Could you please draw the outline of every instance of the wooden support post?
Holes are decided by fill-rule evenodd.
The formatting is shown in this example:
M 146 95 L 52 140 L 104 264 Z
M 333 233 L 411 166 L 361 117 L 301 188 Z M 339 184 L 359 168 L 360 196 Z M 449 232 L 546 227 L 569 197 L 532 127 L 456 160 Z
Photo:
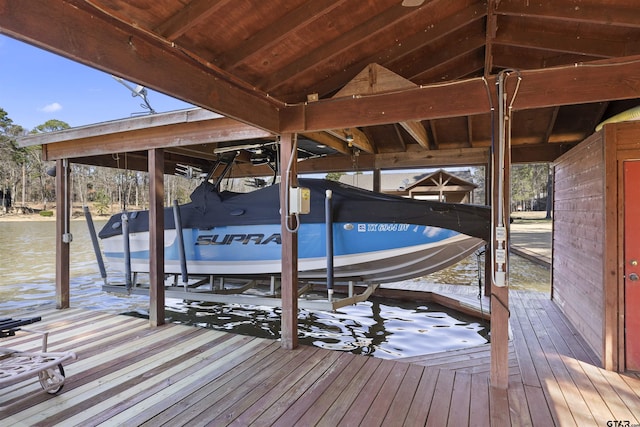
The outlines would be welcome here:
M 70 216 L 71 206 L 70 202 L 69 163 L 67 159 L 60 159 L 56 161 L 56 308 L 61 309 L 70 308 L 70 243 L 71 239 L 70 226 Z
M 373 171 L 373 191 L 376 192 L 381 192 L 381 169 L 376 167 Z
M 491 242 L 487 242 L 485 249 L 485 268 L 484 281 L 485 285 L 484 294 L 487 298 L 491 296 L 492 265 L 491 254 Z M 493 192 L 491 176 L 492 176 L 492 168 L 491 157 L 485 166 L 485 198 L 484 203 L 490 206 L 493 202 Z
M 508 116 L 506 96 L 501 95 L 506 92 L 506 74 L 499 76 L 500 83 L 504 82 L 504 86 L 499 87 L 498 97 L 499 111 L 496 129 L 500 129 L 499 135 L 494 144 L 493 166 L 493 180 L 492 197 L 493 228 L 491 256 L 492 260 L 491 271 L 493 272 L 491 286 L 491 357 L 490 380 L 491 386 L 500 389 L 508 389 L 508 361 L 509 319 L 509 262 L 508 258 L 510 209 L 510 168 L 511 164 L 510 153 L 510 120 Z M 504 251 L 498 256 L 499 249 Z
M 281 316 L 281 346 L 286 349 L 295 349 L 298 345 L 297 321 L 298 317 L 298 238 L 297 233 L 293 233 L 288 230 L 294 226 L 287 217 L 288 209 L 285 202 L 288 198 L 289 185 L 297 186 L 297 155 L 294 142 L 295 134 L 283 134 L 281 138 L 280 146 L 281 156 L 280 168 L 281 172 L 280 198 L 281 218 L 282 261 L 281 292 L 282 311 Z M 289 183 L 285 182 L 289 175 Z
M 150 176 L 149 203 L 149 263 L 150 297 L 149 318 L 151 327 L 155 327 L 165 323 L 164 265 L 164 153 L 163 149 L 149 149 L 148 154 L 148 168 Z

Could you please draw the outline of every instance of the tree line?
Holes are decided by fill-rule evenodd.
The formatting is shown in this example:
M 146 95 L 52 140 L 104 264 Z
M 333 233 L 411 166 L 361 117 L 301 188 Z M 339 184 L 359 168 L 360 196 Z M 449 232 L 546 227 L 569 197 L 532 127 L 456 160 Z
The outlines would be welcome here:
M 30 134 L 58 131 L 70 128 L 64 121 L 50 120 L 30 130 L 14 123 L 5 110 L 0 107 L 0 206 L 5 211 L 31 212 L 52 209 L 55 204 L 55 162 L 43 161 L 41 146 L 20 147 L 17 141 L 20 137 Z M 90 206 L 99 214 L 109 214 L 126 209 L 148 209 L 148 174 L 123 168 L 114 169 L 71 163 L 70 168 L 72 203 L 77 206 Z M 175 199 L 181 203 L 186 202 L 196 183 L 178 176 L 165 176 L 165 191 L 167 206 Z

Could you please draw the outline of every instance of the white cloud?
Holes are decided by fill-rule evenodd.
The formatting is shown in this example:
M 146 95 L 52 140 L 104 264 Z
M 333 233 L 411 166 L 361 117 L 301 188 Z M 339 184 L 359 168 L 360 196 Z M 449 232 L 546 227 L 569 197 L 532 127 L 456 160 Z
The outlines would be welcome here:
M 63 108 L 62 105 L 56 102 L 47 105 L 40 110 L 47 113 L 49 113 L 56 112 L 61 110 Z

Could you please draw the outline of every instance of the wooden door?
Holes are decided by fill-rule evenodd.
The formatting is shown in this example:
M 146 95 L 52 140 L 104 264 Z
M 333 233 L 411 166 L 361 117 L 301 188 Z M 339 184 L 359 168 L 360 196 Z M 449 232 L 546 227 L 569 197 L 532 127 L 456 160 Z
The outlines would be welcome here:
M 624 270 L 625 278 L 625 340 L 626 370 L 640 371 L 640 235 L 640 161 L 626 161 L 624 165 L 624 232 L 625 266 Z

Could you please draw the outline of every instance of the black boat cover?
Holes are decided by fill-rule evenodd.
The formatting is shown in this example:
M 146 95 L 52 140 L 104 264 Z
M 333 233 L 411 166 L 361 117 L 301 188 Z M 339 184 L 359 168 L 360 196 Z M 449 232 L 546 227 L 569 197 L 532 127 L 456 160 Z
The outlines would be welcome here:
M 334 222 L 403 223 L 425 225 L 454 230 L 489 242 L 490 236 L 491 213 L 489 207 L 485 206 L 418 200 L 364 190 L 334 181 L 318 179 L 299 178 L 299 186 L 309 188 L 311 193 L 311 209 L 309 214 L 299 215 L 302 223 L 325 222 L 325 198 L 326 190 L 332 190 Z M 255 224 L 269 224 L 280 223 L 279 185 L 277 184 L 248 193 L 217 192 L 212 184 L 203 181 L 191 195 L 192 202 L 180 207 L 181 219 L 183 228 L 210 229 L 217 226 Z M 130 232 L 141 232 L 148 231 L 148 211 L 128 212 Z M 121 233 L 121 214 L 113 215 L 98 235 L 101 239 Z M 172 208 L 165 208 L 165 229 L 175 228 Z

